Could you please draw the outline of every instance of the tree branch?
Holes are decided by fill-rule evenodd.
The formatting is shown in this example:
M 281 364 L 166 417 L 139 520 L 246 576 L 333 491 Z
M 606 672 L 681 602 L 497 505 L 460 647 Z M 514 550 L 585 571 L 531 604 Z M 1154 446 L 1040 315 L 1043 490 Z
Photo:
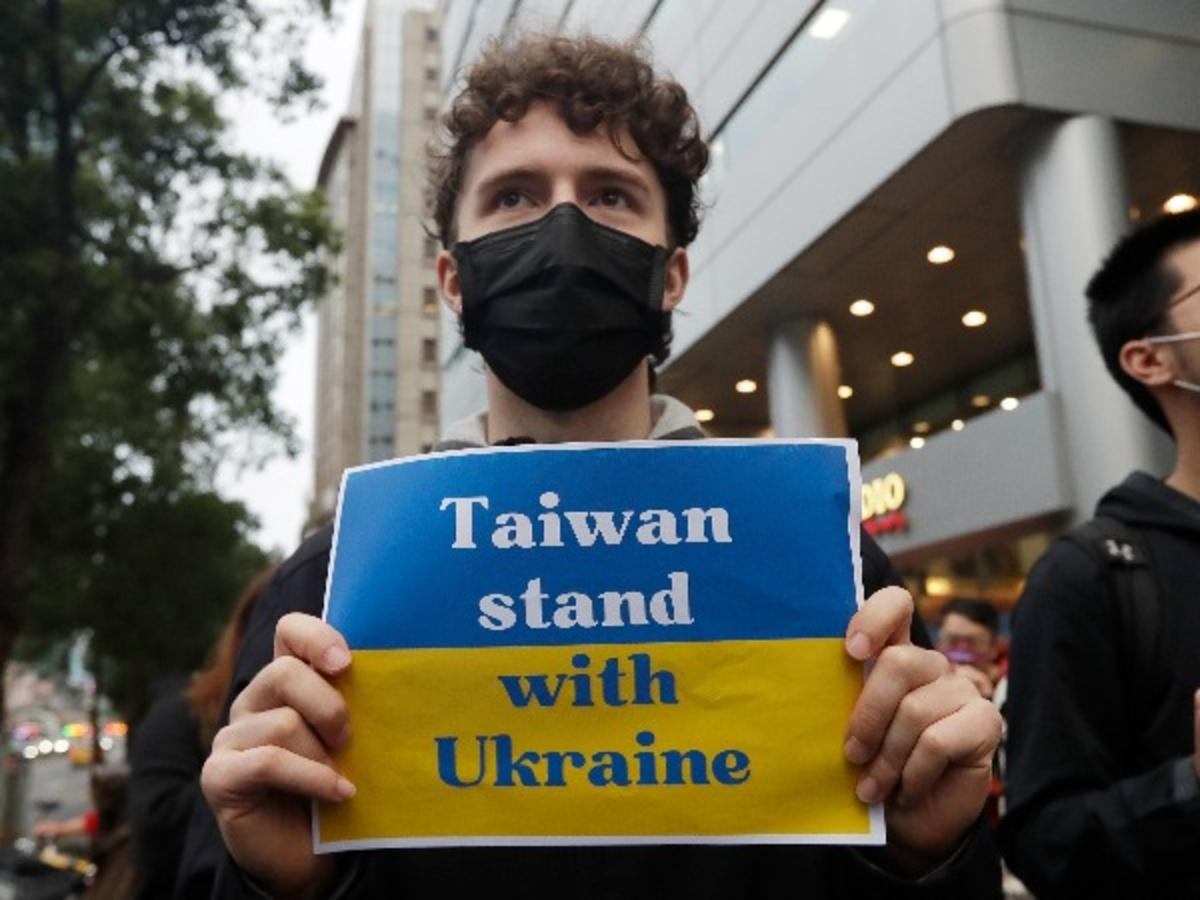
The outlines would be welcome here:
M 163 15 L 154 25 L 135 36 L 124 35 L 119 31 L 115 32 L 111 46 L 93 63 L 74 90 L 70 92 L 68 99 L 68 109 L 73 113 L 83 101 L 94 85 L 96 80 L 112 60 L 120 53 L 132 46 L 138 45 L 149 36 L 166 30 L 181 8 L 181 0 L 173 0 L 167 6 Z

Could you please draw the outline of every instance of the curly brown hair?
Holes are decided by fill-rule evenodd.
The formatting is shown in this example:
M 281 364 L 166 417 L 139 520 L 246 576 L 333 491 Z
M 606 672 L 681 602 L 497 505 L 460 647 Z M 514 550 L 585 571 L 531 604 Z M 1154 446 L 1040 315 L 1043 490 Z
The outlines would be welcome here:
M 463 88 L 441 120 L 442 133 L 431 151 L 431 205 L 437 235 L 443 247 L 449 248 L 454 241 L 456 207 L 470 151 L 498 121 L 516 122 L 524 116 L 532 102 L 544 101 L 553 104 L 568 127 L 580 136 L 605 127 L 619 151 L 628 156 L 617 137 L 622 127 L 628 128 L 640 152 L 652 163 L 666 194 L 669 240 L 686 247 L 698 233 L 701 206 L 696 185 L 708 164 L 709 153 L 684 87 L 671 79 L 657 78 L 647 54 L 639 43 L 618 43 L 593 37 L 570 37 L 521 34 L 507 40 L 493 40 L 465 75 Z

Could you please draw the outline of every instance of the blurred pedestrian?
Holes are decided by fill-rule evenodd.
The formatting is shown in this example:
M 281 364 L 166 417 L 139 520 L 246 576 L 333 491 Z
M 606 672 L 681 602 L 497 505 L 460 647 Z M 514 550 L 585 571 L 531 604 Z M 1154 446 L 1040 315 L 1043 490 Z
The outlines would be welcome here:
M 153 900 L 175 896 L 209 898 L 216 861 L 194 867 L 190 884 L 175 891 L 188 825 L 195 818 L 211 817 L 200 793 L 199 775 L 219 724 L 234 665 L 253 608 L 274 571 L 270 567 L 253 578 L 235 604 L 228 621 L 214 645 L 205 668 L 194 674 L 187 686 L 169 691 L 153 704 L 135 732 L 131 756 L 132 772 L 129 795 L 129 808 L 142 880 L 140 899 Z
M 1200 409 L 1200 211 L 1157 220 L 1119 243 L 1087 288 L 1091 323 L 1109 372 L 1144 413 L 1174 438 L 1177 465 L 1165 481 L 1137 471 L 1101 499 L 1094 519 L 1055 542 L 1032 571 L 1016 613 L 1011 648 L 1006 782 L 1007 810 L 1000 834 L 1008 863 L 1041 900 L 1070 897 L 1200 897 L 1200 783 L 1200 696 Z
M 993 605 L 985 601 L 959 598 L 950 601 L 940 610 L 936 647 L 956 665 L 956 670 L 970 679 L 984 697 L 991 698 L 1003 676 L 1001 654 L 1002 647 L 999 632 L 999 615 Z

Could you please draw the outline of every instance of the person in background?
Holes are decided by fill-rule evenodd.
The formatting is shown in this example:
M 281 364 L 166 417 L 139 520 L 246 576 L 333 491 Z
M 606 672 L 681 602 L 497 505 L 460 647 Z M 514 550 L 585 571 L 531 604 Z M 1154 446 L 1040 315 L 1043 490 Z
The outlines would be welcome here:
M 970 679 L 984 697 L 991 698 L 1003 677 L 1002 643 L 999 634 L 999 616 L 994 606 L 983 600 L 953 599 L 940 610 L 936 647 L 956 666 L 956 670 Z
M 1178 457 L 1166 479 L 1135 471 L 1100 500 L 1095 518 L 1056 541 L 1033 569 L 1015 613 L 1010 659 L 1006 785 L 1007 811 L 999 833 L 1008 864 L 1039 898 L 1200 897 L 1200 651 L 1200 215 L 1200 211 L 1157 219 L 1120 242 L 1087 287 L 1091 325 L 1109 372 L 1143 413 L 1172 437 Z
M 235 604 L 228 621 L 211 650 L 208 664 L 191 678 L 186 687 L 167 692 L 152 705 L 135 732 L 131 755 L 131 772 L 129 788 L 129 812 L 142 880 L 139 898 L 149 900 L 173 896 L 189 822 L 196 818 L 211 818 L 200 794 L 199 775 L 219 724 L 235 661 L 254 607 L 275 569 L 269 567 L 251 580 Z M 174 896 L 209 897 L 215 860 L 211 866 L 197 865 L 190 885 L 182 886 Z

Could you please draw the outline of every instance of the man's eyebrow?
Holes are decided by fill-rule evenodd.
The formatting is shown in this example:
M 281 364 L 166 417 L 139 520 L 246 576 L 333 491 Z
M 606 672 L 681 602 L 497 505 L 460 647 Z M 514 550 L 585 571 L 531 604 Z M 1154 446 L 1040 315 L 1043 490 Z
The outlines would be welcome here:
M 638 170 L 621 168 L 610 166 L 599 165 L 587 167 L 583 173 L 583 177 L 592 181 L 615 181 L 644 194 L 650 194 L 650 185 L 642 174 Z
M 486 194 L 503 184 L 519 181 L 526 182 L 543 178 L 544 174 L 535 168 L 527 166 L 514 166 L 504 168 L 485 175 L 476 185 L 475 192 Z

